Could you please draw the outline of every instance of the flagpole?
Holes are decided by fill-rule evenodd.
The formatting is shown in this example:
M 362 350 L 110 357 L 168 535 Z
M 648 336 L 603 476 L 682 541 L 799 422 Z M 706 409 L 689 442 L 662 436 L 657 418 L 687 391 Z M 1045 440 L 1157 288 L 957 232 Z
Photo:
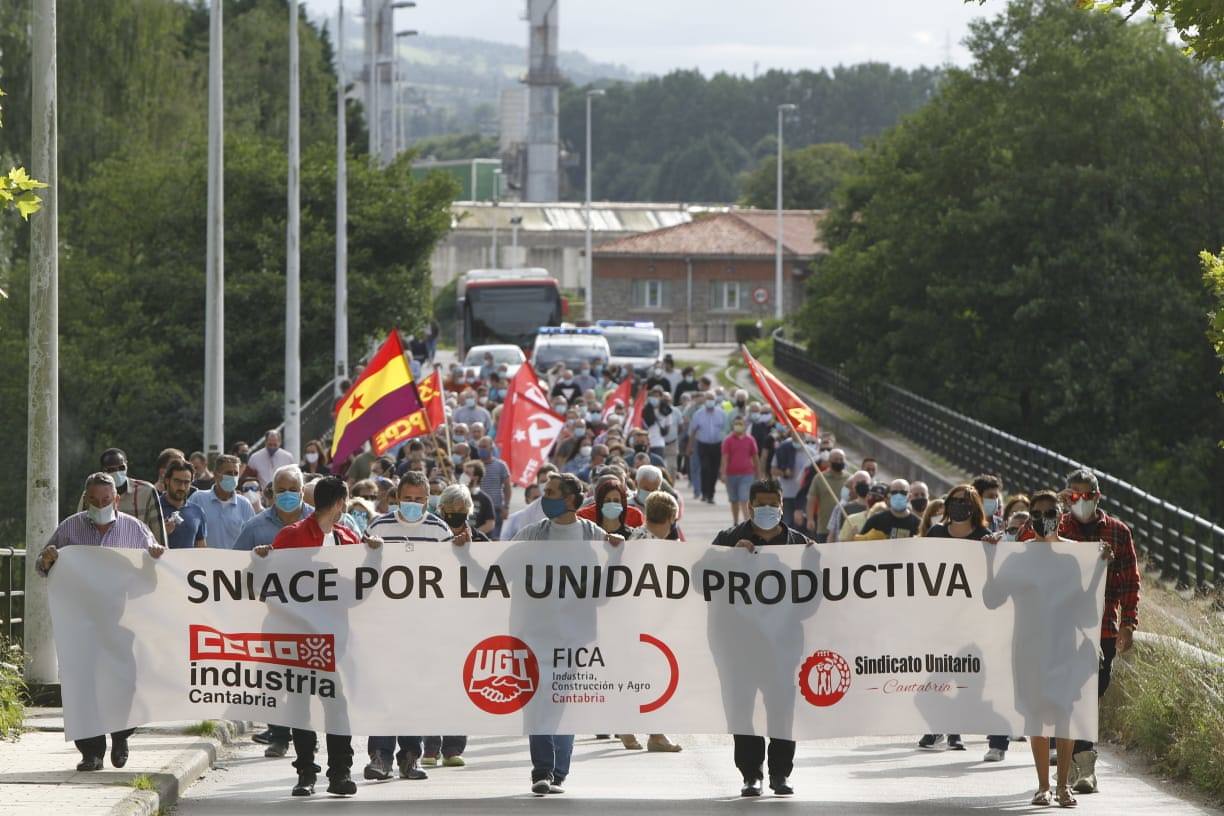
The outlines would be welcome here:
M 435 372 L 437 375 L 439 383 L 439 399 L 443 408 L 446 432 L 446 447 L 448 462 L 453 454 L 452 449 L 451 433 L 452 425 L 451 419 L 445 415 L 446 395 L 444 381 L 441 370 L 435 365 Z
M 792 438 L 799 447 L 804 451 L 820 481 L 842 510 L 843 515 L 847 515 L 845 505 L 838 494 L 834 492 L 820 468 L 818 463 L 808 447 L 803 441 L 794 425 L 785 417 L 781 417 L 791 432 Z M 757 386 L 769 391 L 771 411 L 775 405 L 780 405 L 776 394 L 767 380 L 758 382 L 754 376 Z M 757 363 L 742 343 L 740 347 L 746 360 Z

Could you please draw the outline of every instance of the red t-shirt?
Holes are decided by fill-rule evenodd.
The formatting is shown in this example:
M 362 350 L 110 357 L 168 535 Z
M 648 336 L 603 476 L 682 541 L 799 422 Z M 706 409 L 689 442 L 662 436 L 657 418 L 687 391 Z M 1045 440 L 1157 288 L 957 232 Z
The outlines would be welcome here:
M 642 512 L 638 509 L 632 506 L 626 506 L 622 516 L 625 526 L 633 528 L 640 527 L 644 524 L 644 518 Z M 597 523 L 596 510 L 594 503 L 591 503 L 580 508 L 577 512 L 577 516 L 591 521 Z
M 725 438 L 722 443 L 722 456 L 726 466 L 726 475 L 731 476 L 755 475 L 756 471 L 755 457 L 758 452 L 758 447 L 754 438 L 746 433 L 742 436 L 733 434 Z
M 324 542 L 324 534 L 313 515 L 285 527 L 278 533 L 271 546 L 275 549 L 314 547 L 322 546 Z M 343 544 L 358 544 L 362 541 L 354 532 L 339 524 L 335 524 L 331 532 L 326 535 L 334 543 Z

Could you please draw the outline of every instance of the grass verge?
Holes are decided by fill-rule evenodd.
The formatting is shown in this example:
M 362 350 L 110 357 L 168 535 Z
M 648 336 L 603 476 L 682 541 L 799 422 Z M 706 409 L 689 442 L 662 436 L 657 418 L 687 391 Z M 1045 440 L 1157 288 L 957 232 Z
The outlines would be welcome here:
M 1217 804 L 1224 804 L 1224 665 L 1210 664 L 1168 643 L 1137 642 L 1132 652 L 1115 660 L 1111 686 L 1101 705 L 1101 737 L 1140 751 L 1155 770 L 1189 783 Z M 1217 655 L 1224 655 L 1224 596 L 1191 597 L 1169 590 L 1153 578 L 1146 581 L 1140 612 L 1143 631 L 1174 638 Z
M 135 790 L 146 791 L 154 791 L 155 787 L 152 779 L 147 774 L 140 774 L 135 776 L 129 781 L 128 785 Z
M 218 723 L 212 720 L 204 720 L 185 729 L 185 733 L 189 735 L 201 737 L 212 737 L 216 736 Z
M 23 678 L 23 655 L 19 645 L 0 639 L 0 739 L 14 739 L 19 736 L 23 728 L 24 714 L 25 684 Z

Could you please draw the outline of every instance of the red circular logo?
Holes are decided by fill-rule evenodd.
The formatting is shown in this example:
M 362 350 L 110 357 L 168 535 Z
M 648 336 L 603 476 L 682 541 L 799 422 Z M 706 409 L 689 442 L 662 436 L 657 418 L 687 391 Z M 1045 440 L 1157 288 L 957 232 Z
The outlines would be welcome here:
M 834 705 L 842 699 L 850 686 L 851 674 L 849 666 L 845 659 L 835 652 L 824 650 L 820 650 L 813 653 L 803 664 L 799 673 L 800 690 L 806 700 L 813 706 L 824 707 Z
M 476 645 L 466 658 L 463 669 L 464 686 L 471 701 L 485 712 L 496 715 L 510 714 L 521 709 L 531 700 L 539 686 L 539 666 L 536 657 L 528 645 L 518 638 L 506 634 L 487 638 Z

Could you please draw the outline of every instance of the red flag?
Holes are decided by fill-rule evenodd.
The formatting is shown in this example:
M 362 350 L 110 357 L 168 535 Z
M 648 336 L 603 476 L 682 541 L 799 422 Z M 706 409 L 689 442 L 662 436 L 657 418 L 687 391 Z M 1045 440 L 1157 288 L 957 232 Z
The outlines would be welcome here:
M 420 396 L 404 355 L 397 331 L 393 330 L 342 399 L 336 414 L 331 453 L 334 464 L 342 463 L 372 437 L 377 450 L 380 429 L 394 427 L 400 432 L 425 424 Z
M 511 382 L 498 424 L 497 442 L 514 484 L 523 487 L 535 481 L 538 468 L 547 461 L 548 453 L 564 425 L 564 419 L 553 411 L 547 394 L 542 390 L 531 365 L 522 365 Z
M 643 384 L 639 389 L 627 420 L 626 429 L 642 428 L 643 416 L 644 408 L 647 402 L 647 387 Z
M 419 383 L 418 390 L 425 409 L 427 419 L 431 430 L 443 426 L 446 420 L 443 396 L 443 385 L 440 371 L 436 369 L 433 373 Z
M 617 401 L 619 401 L 625 409 L 627 414 L 632 394 L 632 377 L 626 377 L 616 388 L 608 392 L 605 398 L 603 412 L 601 419 L 606 425 L 610 416 Z
M 812 436 L 817 435 L 819 430 L 819 420 L 814 410 L 767 369 L 754 359 L 745 346 L 741 346 L 743 356 L 757 386 L 765 399 L 770 405 L 775 416 L 801 434 Z
M 397 445 L 413 438 L 426 435 L 445 423 L 445 408 L 440 387 L 440 374 L 436 371 L 416 386 L 423 408 L 388 425 L 373 435 L 371 441 L 374 454 L 380 456 Z

